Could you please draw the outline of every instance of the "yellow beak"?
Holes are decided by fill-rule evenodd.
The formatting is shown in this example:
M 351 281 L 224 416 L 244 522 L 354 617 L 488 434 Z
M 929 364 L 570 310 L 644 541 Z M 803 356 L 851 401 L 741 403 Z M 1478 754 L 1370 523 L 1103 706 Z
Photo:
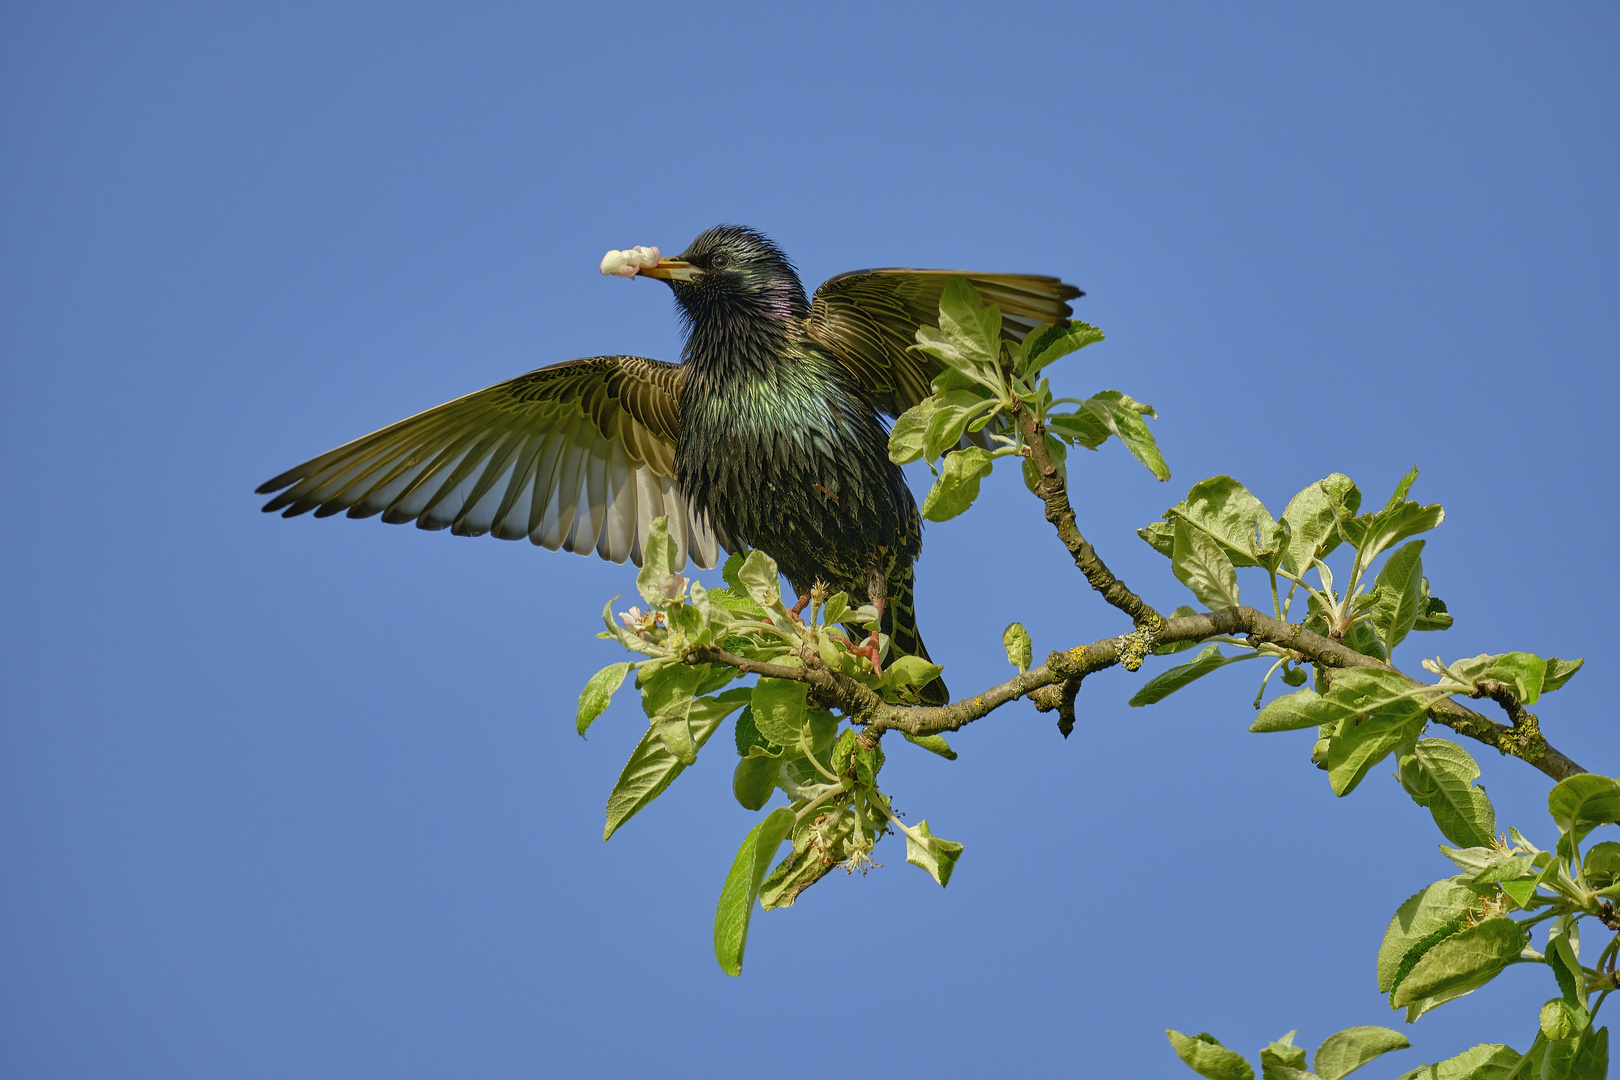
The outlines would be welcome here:
M 665 280 L 673 280 L 686 281 L 691 280 L 701 272 L 689 262 L 676 258 L 661 258 L 655 267 L 642 267 L 638 272 L 639 275 Z

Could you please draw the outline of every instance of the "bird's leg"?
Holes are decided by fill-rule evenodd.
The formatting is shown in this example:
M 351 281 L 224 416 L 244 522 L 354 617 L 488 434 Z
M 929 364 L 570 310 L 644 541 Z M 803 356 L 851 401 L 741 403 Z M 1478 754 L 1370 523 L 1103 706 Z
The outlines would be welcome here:
M 801 625 L 803 625 L 803 620 L 801 614 L 805 608 L 811 601 L 811 595 L 807 591 L 799 594 L 797 601 L 788 611 L 789 616 Z
M 869 659 L 875 675 L 883 675 L 879 650 L 880 642 L 879 631 L 874 628 L 867 643 L 861 646 L 849 645 L 848 652 Z M 869 599 L 876 609 L 880 625 L 885 601 L 886 583 L 883 575 L 873 571 L 869 579 Z

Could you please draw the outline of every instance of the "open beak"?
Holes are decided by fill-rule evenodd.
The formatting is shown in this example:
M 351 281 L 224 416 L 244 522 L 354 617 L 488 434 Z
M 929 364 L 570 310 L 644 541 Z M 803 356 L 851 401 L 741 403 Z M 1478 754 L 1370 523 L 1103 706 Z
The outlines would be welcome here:
M 690 281 L 702 272 L 692 264 L 679 258 L 661 258 L 655 266 L 643 267 L 638 270 L 638 275 L 669 281 Z

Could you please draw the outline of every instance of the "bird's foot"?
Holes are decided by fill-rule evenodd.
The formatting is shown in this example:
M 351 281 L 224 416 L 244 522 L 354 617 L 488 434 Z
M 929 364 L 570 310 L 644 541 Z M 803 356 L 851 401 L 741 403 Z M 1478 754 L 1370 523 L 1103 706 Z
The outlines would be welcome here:
M 811 601 L 811 596 L 807 593 L 799 596 L 795 605 L 788 610 L 788 616 L 801 625 L 804 625 L 801 613 Z
M 852 641 L 846 644 L 847 651 L 853 655 L 862 657 L 870 661 L 874 674 L 881 676 L 883 672 L 880 660 L 879 649 L 879 635 L 877 631 L 872 631 L 869 639 L 865 644 L 855 645 Z

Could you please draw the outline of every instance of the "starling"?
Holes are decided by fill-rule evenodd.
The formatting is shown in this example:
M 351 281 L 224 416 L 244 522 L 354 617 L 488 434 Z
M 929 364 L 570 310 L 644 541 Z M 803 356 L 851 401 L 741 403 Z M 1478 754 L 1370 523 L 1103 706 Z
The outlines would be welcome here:
M 713 567 L 724 551 L 757 548 L 772 556 L 803 604 L 816 581 L 876 605 L 895 652 L 928 658 L 913 617 L 913 566 L 921 547 L 919 512 L 900 469 L 889 460 L 884 413 L 893 418 L 928 396 L 940 362 L 909 348 L 919 327 L 936 325 L 941 292 L 952 278 L 963 277 L 1003 312 L 1003 336 L 1018 340 L 1039 323 L 1064 323 L 1080 290 L 1053 277 L 892 268 L 854 271 L 831 278 L 808 300 L 794 267 L 774 243 L 748 227 L 720 226 L 701 233 L 678 258 L 660 258 L 656 247 L 608 253 L 602 273 L 657 278 L 671 287 L 688 336 L 680 365 L 625 354 L 580 358 L 544 367 L 418 414 L 301 464 L 260 486 L 259 493 L 279 492 L 263 510 L 368 517 L 471 536 L 482 534 L 638 564 L 652 520 L 667 514 L 679 566 Z M 950 700 L 937 678 L 920 695 L 930 705 Z

